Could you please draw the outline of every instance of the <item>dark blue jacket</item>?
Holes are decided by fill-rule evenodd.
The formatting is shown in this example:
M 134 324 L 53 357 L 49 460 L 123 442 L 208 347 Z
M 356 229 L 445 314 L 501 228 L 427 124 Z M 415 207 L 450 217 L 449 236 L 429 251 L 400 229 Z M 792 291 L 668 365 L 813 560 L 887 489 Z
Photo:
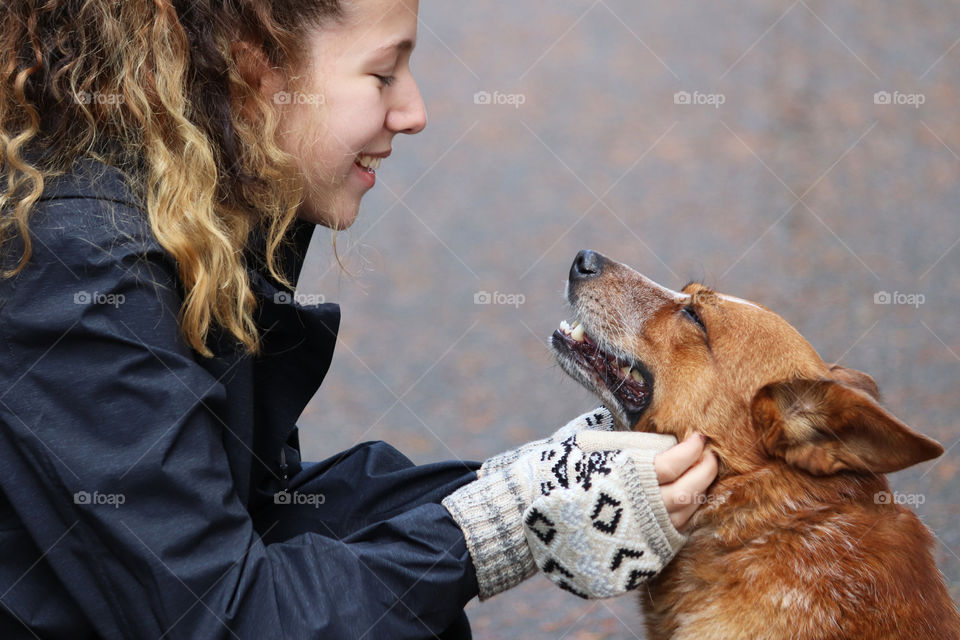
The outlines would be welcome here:
M 220 332 L 210 338 L 217 357 L 206 359 L 190 349 L 180 335 L 177 315 L 184 297 L 174 262 L 151 234 L 145 213 L 116 170 L 85 160 L 70 174 L 49 182 L 31 217 L 33 257 L 21 275 L 0 282 L 0 638 L 129 638 L 253 639 L 470 637 L 461 609 L 478 591 L 462 533 L 439 500 L 475 477 L 476 463 L 451 462 L 417 466 L 383 442 L 362 444 L 318 464 L 301 463 L 295 422 L 328 371 L 341 312 L 335 303 L 306 307 L 289 303 L 289 292 L 267 276 L 261 262 L 262 240 L 251 244 L 248 270 L 259 303 L 257 322 L 263 332 L 264 355 L 250 358 Z M 295 283 L 315 225 L 298 221 L 282 258 L 285 272 Z M 20 253 L 15 244 L 2 257 L 8 269 Z

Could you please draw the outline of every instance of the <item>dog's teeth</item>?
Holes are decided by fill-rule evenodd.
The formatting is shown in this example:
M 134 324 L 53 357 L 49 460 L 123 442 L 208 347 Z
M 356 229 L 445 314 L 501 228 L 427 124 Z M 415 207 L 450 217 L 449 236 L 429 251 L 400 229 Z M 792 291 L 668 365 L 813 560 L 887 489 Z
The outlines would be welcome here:
M 620 372 L 624 378 L 628 377 L 631 373 L 631 367 L 626 365 L 621 368 Z
M 568 322 L 565 319 L 560 321 L 560 330 L 564 332 L 565 333 L 570 333 L 571 328 L 570 327 Z
M 630 374 L 631 378 L 635 381 L 639 383 L 643 381 L 642 377 L 638 370 L 634 369 L 631 369 Z
M 571 337 L 574 341 L 581 342 L 584 340 L 584 328 L 578 321 L 573 328 L 571 332 Z

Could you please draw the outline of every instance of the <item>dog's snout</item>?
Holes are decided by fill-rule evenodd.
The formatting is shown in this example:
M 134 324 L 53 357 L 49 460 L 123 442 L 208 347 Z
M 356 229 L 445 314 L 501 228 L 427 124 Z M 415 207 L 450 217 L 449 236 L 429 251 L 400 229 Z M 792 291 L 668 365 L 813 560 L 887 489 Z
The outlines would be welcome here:
M 569 280 L 572 281 L 582 280 L 601 275 L 605 265 L 608 261 L 603 255 L 591 250 L 581 250 L 576 256 L 573 262 L 569 275 Z

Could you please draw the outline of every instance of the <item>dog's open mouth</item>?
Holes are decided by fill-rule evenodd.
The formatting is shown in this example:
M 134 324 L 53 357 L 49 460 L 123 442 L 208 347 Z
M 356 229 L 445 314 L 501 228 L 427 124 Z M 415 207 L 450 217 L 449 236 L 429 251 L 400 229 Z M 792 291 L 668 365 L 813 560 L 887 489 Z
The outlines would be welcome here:
M 638 421 L 649 404 L 652 397 L 652 380 L 649 372 L 643 364 L 605 351 L 586 332 L 582 324 L 577 322 L 571 327 L 566 321 L 562 321 L 559 329 L 552 334 L 551 343 L 561 365 L 568 373 L 608 402 L 611 398 L 616 401 L 626 427 L 630 428 Z M 617 409 L 608 406 L 615 414 Z

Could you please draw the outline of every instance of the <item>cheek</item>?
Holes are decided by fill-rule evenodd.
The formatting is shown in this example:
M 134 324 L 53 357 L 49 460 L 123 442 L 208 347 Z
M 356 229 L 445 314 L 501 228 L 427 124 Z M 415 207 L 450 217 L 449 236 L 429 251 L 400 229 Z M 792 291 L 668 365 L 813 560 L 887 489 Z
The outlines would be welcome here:
M 328 168 L 331 164 L 330 159 L 324 151 L 332 151 L 331 145 L 324 143 L 330 137 L 327 133 L 328 121 L 320 107 L 306 105 L 290 105 L 281 117 L 278 141 L 283 151 L 295 157 L 303 169 L 322 167 Z
M 356 151 L 360 148 L 351 134 L 354 130 L 349 123 L 338 118 L 339 114 L 324 107 L 300 110 L 294 117 L 293 113 L 283 133 L 282 146 L 284 150 L 297 158 L 304 172 L 315 181 L 325 182 L 336 179 L 347 171 L 355 158 Z
M 715 431 L 718 413 L 725 413 L 726 398 L 722 397 L 725 392 L 719 373 L 711 364 L 698 357 L 664 359 L 657 362 L 657 366 L 653 369 L 654 381 L 654 398 L 650 411 L 656 420 L 685 434 L 688 429 L 695 429 L 711 435 Z
M 327 93 L 324 114 L 327 122 L 332 144 L 351 153 L 355 153 L 367 147 L 372 140 L 384 129 L 385 113 L 379 90 L 370 86 L 371 81 L 363 78 L 349 86 L 342 87 L 339 91 Z

